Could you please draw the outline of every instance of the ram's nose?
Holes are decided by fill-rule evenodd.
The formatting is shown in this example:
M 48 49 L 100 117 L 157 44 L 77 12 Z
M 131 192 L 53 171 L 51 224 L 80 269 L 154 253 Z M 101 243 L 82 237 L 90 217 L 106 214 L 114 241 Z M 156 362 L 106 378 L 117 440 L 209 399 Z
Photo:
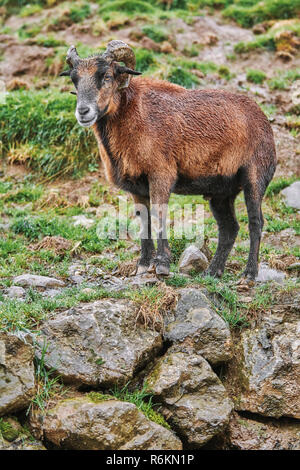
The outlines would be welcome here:
M 81 118 L 82 116 L 83 118 L 89 113 L 90 109 L 89 107 L 84 105 L 85 106 L 82 106 L 78 107 L 78 112 Z

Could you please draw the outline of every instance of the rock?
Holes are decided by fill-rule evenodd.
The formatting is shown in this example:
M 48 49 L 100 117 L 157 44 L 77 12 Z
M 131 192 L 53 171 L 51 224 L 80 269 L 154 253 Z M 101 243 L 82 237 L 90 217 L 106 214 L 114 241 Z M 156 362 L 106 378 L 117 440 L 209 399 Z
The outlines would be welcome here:
M 188 274 L 193 270 L 200 272 L 205 270 L 208 266 L 208 262 L 207 258 L 200 250 L 196 245 L 189 245 L 184 251 L 180 257 L 178 265 L 179 265 L 179 271 Z
M 300 209 L 300 181 L 297 181 L 293 183 L 288 187 L 282 190 L 281 193 L 284 197 L 286 205 L 295 209 Z
M 228 326 L 225 322 L 215 311 L 205 294 L 199 289 L 188 288 L 179 290 L 181 297 L 177 305 L 174 317 L 166 326 L 165 334 L 165 338 L 175 344 L 182 343 L 187 345 L 195 352 L 199 353 L 208 361 L 213 364 L 216 364 L 230 360 L 232 356 L 232 341 L 230 331 Z
M 20 298 L 24 296 L 26 291 L 21 287 L 15 286 L 11 286 L 11 287 L 7 289 L 6 293 L 8 297 L 13 298 Z
M 24 287 L 40 287 L 44 288 L 57 287 L 61 287 L 66 286 L 64 282 L 55 278 L 44 276 L 28 274 L 25 274 L 18 276 L 13 279 L 13 283 Z
M 285 279 L 286 275 L 285 273 L 268 267 L 268 265 L 267 265 L 263 263 L 259 266 L 258 276 L 257 274 L 256 281 L 258 282 L 262 282 L 275 281 L 280 283 L 281 282 Z
M 83 450 L 181 450 L 182 446 L 180 441 L 173 432 L 149 420 L 145 416 L 134 404 L 115 400 L 100 401 L 95 403 L 87 396 L 62 401 L 45 414 L 38 412 L 31 418 L 31 424 L 35 432 L 62 449 Z
M 107 299 L 79 305 L 68 310 L 54 315 L 41 326 L 41 333 L 36 340 L 42 346 L 44 341 L 48 342 L 45 357 L 45 365 L 50 368 L 54 367 L 65 381 L 80 385 L 85 384 L 93 386 L 100 385 L 105 386 L 122 385 L 132 379 L 134 373 L 145 365 L 159 352 L 162 346 L 162 338 L 158 332 L 136 325 L 136 306 L 133 302 L 123 299 Z
M 72 218 L 74 222 L 74 226 L 81 226 L 87 229 L 88 229 L 96 222 L 92 219 L 88 218 L 84 215 L 76 215 L 78 216 L 73 216 Z
M 200 447 L 221 431 L 227 423 L 233 406 L 221 382 L 209 365 L 200 355 L 183 350 L 179 351 L 173 348 L 166 353 L 156 364 L 153 370 L 146 379 L 147 386 L 162 405 L 161 411 L 172 427 L 189 445 Z
M 43 450 L 47 450 L 40 441 L 34 440 L 24 435 L 21 435 L 20 437 L 12 442 L 7 441 L 4 439 L 0 440 L 0 450 L 13 450 L 17 451 L 22 450 L 29 450 L 31 451 L 36 450 L 40 451 Z
M 266 416 L 277 418 L 284 416 L 300 419 L 300 344 L 299 335 L 300 331 L 299 296 L 295 298 L 294 303 L 274 306 L 271 311 L 265 314 L 259 325 L 254 328 L 242 332 L 240 339 L 236 345 L 234 358 L 228 365 L 227 373 L 224 377 L 235 401 L 235 409 L 257 413 Z
M 273 247 L 277 248 L 282 249 L 283 245 L 291 245 L 300 247 L 300 237 L 293 228 L 288 228 L 276 233 L 273 233 L 263 232 L 262 237 L 263 242 L 273 246 Z
M 25 337 L 26 342 L 15 335 L 5 331 L 0 331 L 0 415 L 21 410 L 28 406 L 35 393 L 35 388 L 34 367 L 33 363 L 34 351 L 28 335 Z
M 219 448 L 230 450 L 300 450 L 300 423 L 295 421 L 290 421 L 286 419 L 277 420 L 273 419 L 265 419 L 257 417 L 252 418 L 241 416 L 237 413 L 233 413 L 228 427 L 224 433 L 221 445 L 216 445 Z
M 14 418 L 10 417 L 6 417 L 1 419 L 0 444 L 0 450 L 46 450 L 42 443 L 34 440 L 22 427 L 18 421 Z

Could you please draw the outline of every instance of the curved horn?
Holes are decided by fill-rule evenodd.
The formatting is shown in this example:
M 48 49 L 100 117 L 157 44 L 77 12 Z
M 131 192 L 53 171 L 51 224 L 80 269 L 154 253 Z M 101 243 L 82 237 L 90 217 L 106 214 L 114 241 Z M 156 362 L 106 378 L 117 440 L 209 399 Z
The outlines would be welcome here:
M 110 63 L 113 61 L 120 62 L 124 62 L 125 66 L 133 70 L 135 69 L 136 61 L 134 53 L 132 49 L 124 42 L 120 40 L 113 40 L 108 43 L 105 53 L 103 53 L 102 58 L 106 60 L 106 61 Z M 122 77 L 120 87 L 123 88 L 128 86 L 130 81 L 130 77 L 127 73 Z
M 67 54 L 66 59 L 67 64 L 71 67 L 73 67 L 76 65 L 80 58 L 79 57 L 76 49 L 74 45 L 72 45 L 68 50 Z

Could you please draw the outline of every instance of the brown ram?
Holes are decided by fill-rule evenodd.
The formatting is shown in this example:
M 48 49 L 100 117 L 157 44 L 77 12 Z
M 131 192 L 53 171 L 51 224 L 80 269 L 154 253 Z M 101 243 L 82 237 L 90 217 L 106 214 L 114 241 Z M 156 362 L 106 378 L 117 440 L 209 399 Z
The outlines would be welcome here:
M 133 75 L 140 75 L 135 70 L 135 56 L 131 48 L 122 41 L 110 41 L 104 54 L 81 59 L 73 46 L 68 51 L 67 62 L 71 69 L 61 75 L 70 75 L 75 86 L 77 97 L 76 117 L 81 126 L 92 126 L 99 145 L 100 153 L 108 180 L 133 195 L 138 215 L 142 206 L 148 209 L 141 244 L 141 256 L 138 267 L 138 273 L 146 271 L 153 261 L 157 274 L 169 274 L 170 252 L 166 235 L 166 208 L 171 192 L 179 194 L 201 194 L 210 199 L 210 206 L 219 228 L 219 240 L 216 252 L 208 270 L 208 274 L 220 276 L 224 270 L 226 260 L 237 236 L 239 226 L 235 216 L 234 203 L 236 197 L 243 189 L 248 213 L 250 238 L 250 249 L 248 261 L 244 274 L 246 278 L 253 279 L 257 276 L 259 248 L 263 223 L 261 204 L 266 188 L 273 176 L 276 165 L 276 155 L 272 130 L 268 120 L 255 102 L 246 96 L 217 90 L 188 90 L 172 83 L 144 78 L 129 78 Z M 150 202 L 158 208 L 159 228 L 156 254 L 151 234 Z

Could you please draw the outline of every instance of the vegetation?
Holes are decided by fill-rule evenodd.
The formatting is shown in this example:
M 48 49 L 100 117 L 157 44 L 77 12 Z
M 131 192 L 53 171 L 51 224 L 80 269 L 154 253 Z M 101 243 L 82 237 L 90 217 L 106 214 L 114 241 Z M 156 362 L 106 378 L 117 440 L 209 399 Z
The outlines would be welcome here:
M 110 390 L 108 394 L 104 394 L 100 392 L 89 392 L 88 397 L 95 403 L 112 399 L 116 399 L 122 401 L 133 403 L 140 411 L 144 413 L 147 418 L 168 429 L 170 429 L 169 425 L 164 418 L 155 408 L 160 405 L 153 403 L 153 395 L 148 391 L 147 384 L 144 384 L 141 389 L 135 389 L 131 390 L 128 382 L 123 388 L 119 389 L 116 386 L 114 389 Z

